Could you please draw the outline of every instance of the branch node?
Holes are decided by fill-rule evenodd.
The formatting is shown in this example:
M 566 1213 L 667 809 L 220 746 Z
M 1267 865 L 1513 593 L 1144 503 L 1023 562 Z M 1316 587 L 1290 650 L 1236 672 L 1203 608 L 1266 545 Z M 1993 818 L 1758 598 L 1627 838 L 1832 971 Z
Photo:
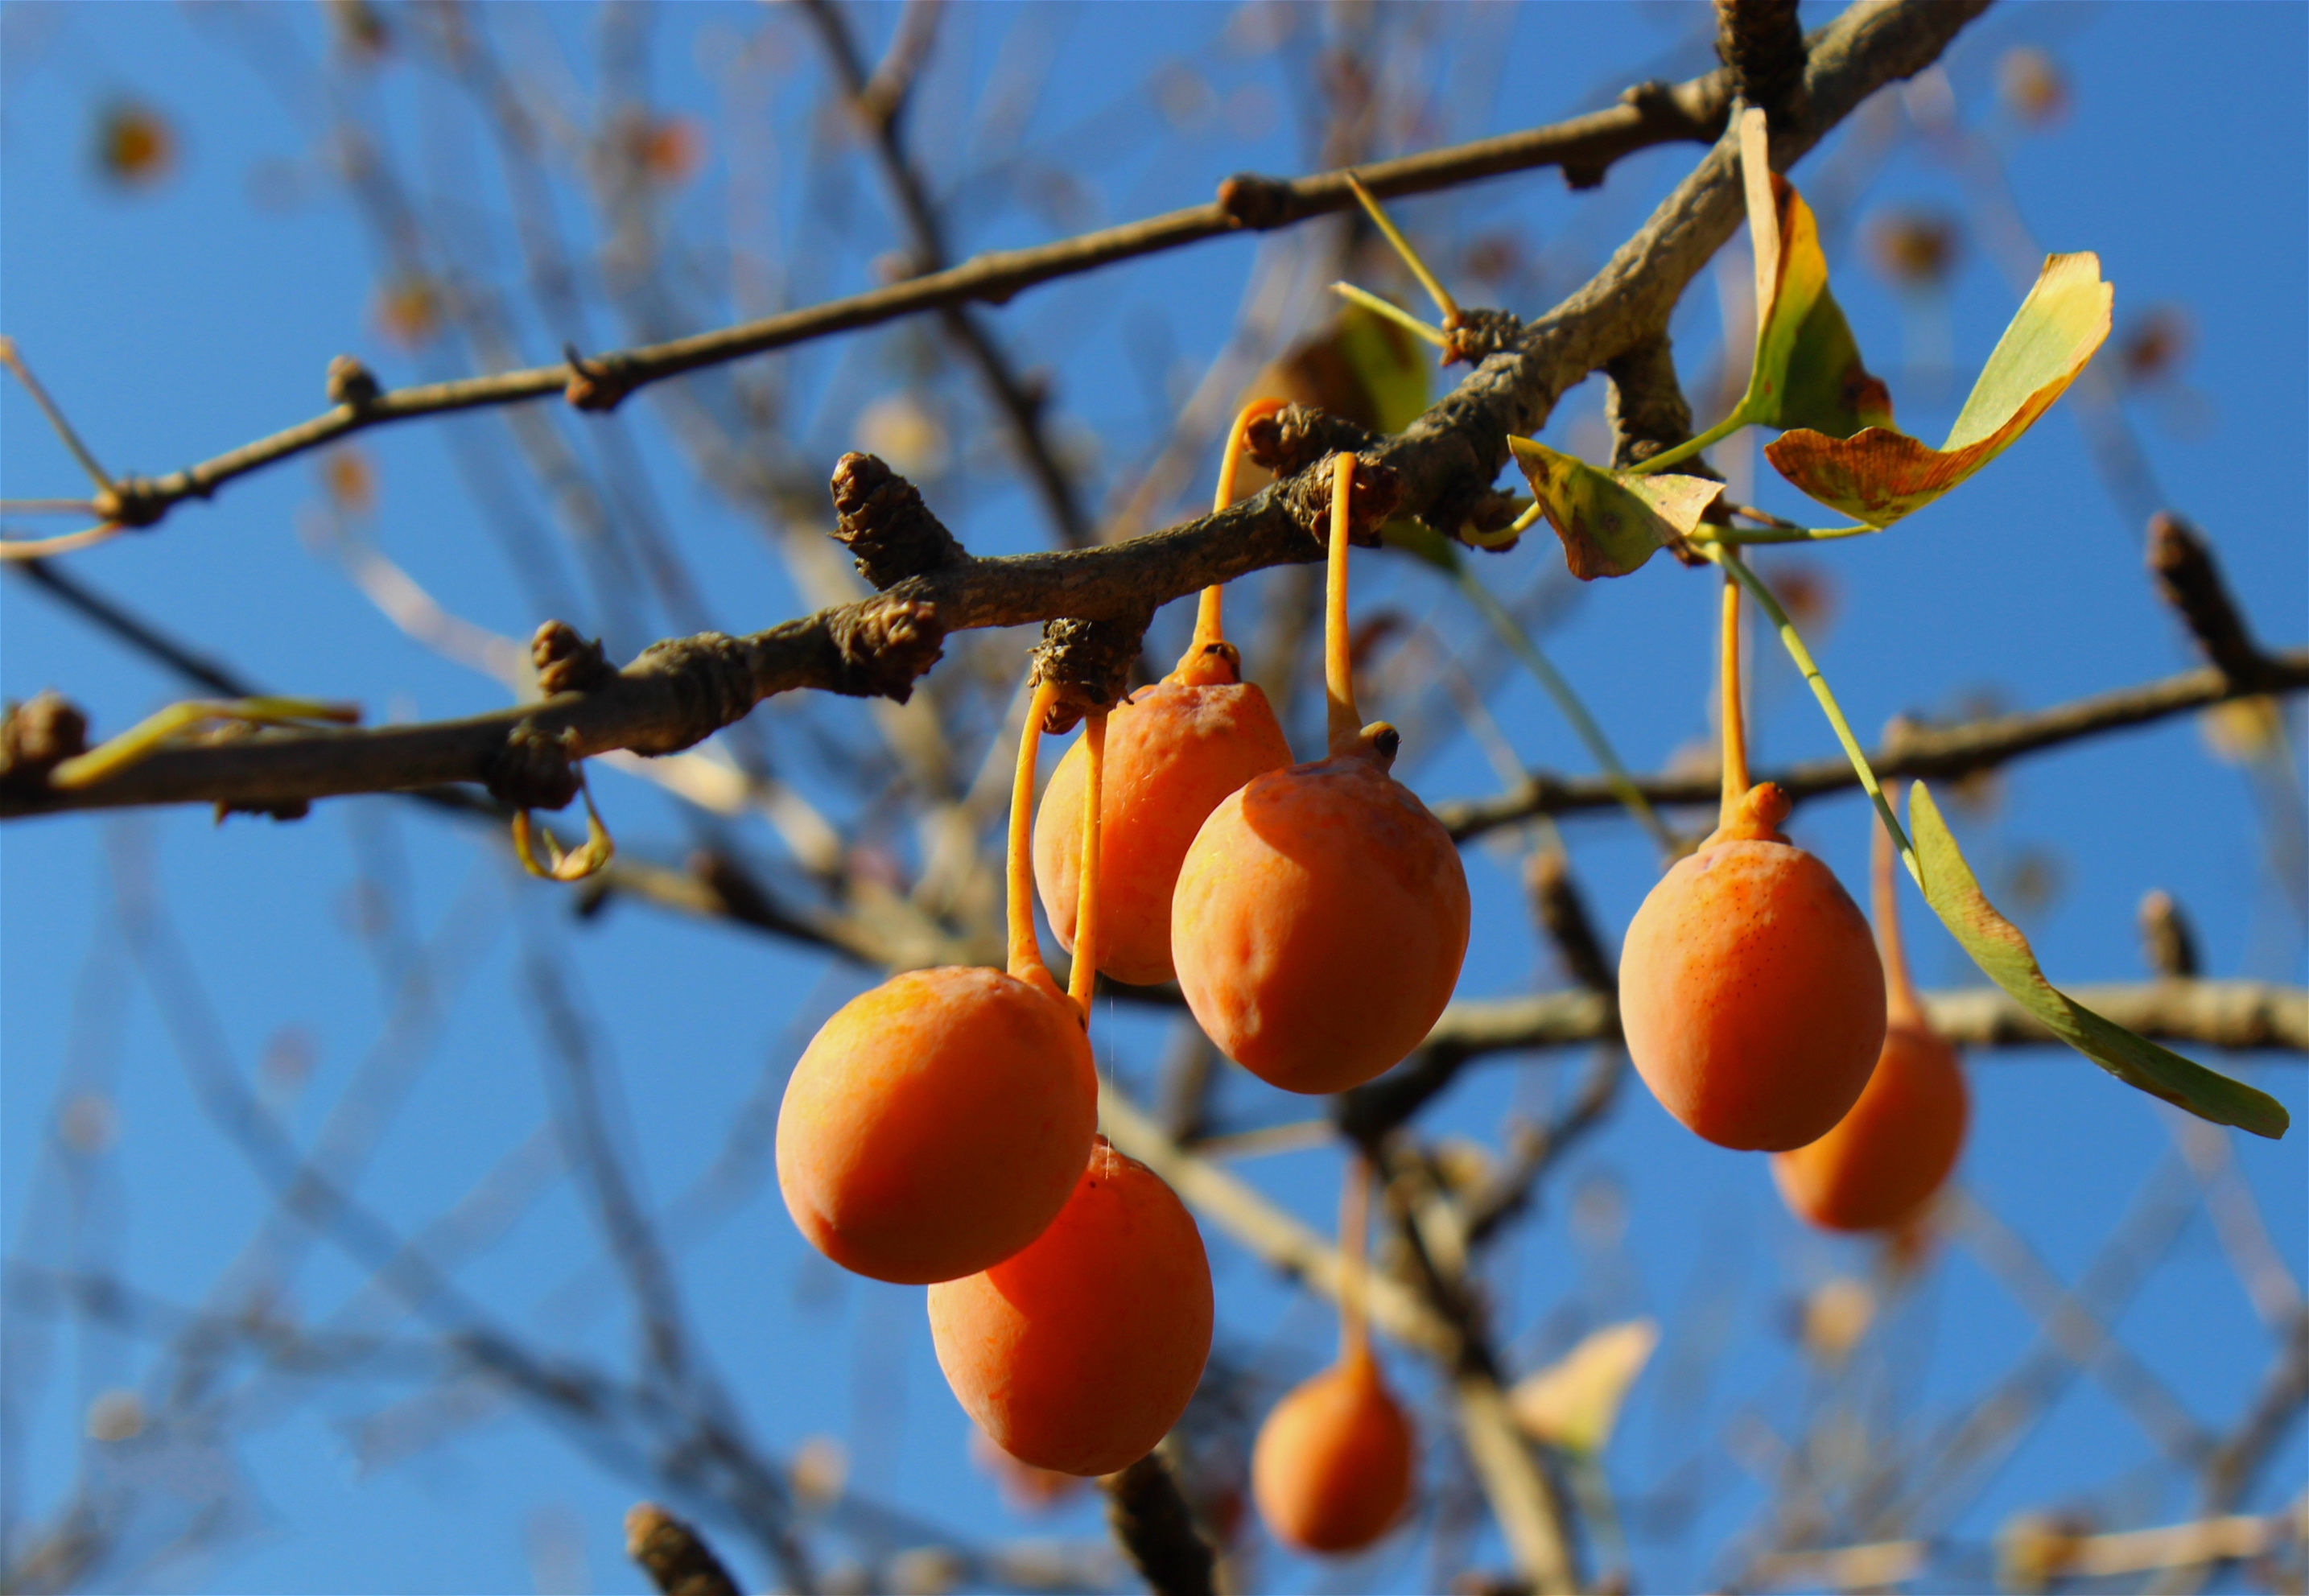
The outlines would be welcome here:
M 1252 460 L 1277 478 L 1294 477 L 1335 452 L 1362 450 L 1378 441 L 1374 434 L 1355 423 L 1311 406 L 1291 404 L 1273 413 L 1254 418 L 1244 431 L 1244 449 Z
M 628 1511 L 625 1522 L 627 1555 L 647 1574 L 662 1596 L 739 1596 L 739 1587 L 708 1544 L 692 1526 L 653 1503 L 643 1502 Z
M 158 523 L 169 508 L 171 500 L 147 479 L 131 476 L 114 480 L 94 495 L 92 499 L 99 519 L 130 528 L 144 528 Z
M 1268 230 L 1284 225 L 1294 219 L 1296 209 L 1291 184 L 1255 173 L 1237 173 L 1222 181 L 1216 192 L 1216 205 L 1236 227 L 1255 230 Z
M 2159 889 L 2144 895 L 2137 913 L 2147 960 L 2158 976 L 2168 978 L 2192 978 L 2200 973 L 2195 938 L 2186 917 L 2172 896 Z
M 828 630 L 837 655 L 837 672 L 829 690 L 852 697 L 885 697 L 903 704 L 910 698 L 913 682 L 940 659 L 945 631 L 934 603 L 886 597 L 847 607 L 828 617 Z
M 339 354 L 329 361 L 325 377 L 325 395 L 330 403 L 360 410 L 371 404 L 381 396 L 382 389 L 377 378 L 360 360 L 348 354 Z
M 623 354 L 613 354 L 589 360 L 581 354 L 574 344 L 565 344 L 564 355 L 570 375 L 565 388 L 565 399 L 580 411 L 606 412 L 614 410 L 637 384 L 631 361 Z
M 549 698 L 565 692 L 589 692 L 607 685 L 618 676 L 599 639 L 586 639 L 566 622 L 550 619 L 539 628 L 531 643 L 531 656 L 541 694 Z
M 38 787 L 44 785 L 48 772 L 58 764 L 88 751 L 86 714 L 60 694 L 49 689 L 23 702 L 7 702 L 0 726 L 0 787 Z
M 851 451 L 838 460 L 829 484 L 837 523 L 832 535 L 852 551 L 859 572 L 878 590 L 886 590 L 905 578 L 966 563 L 970 556 L 925 504 L 917 488 L 874 455 Z
M 2252 687 L 2267 674 L 2267 661 L 2252 638 L 2223 581 L 2207 539 L 2181 517 L 2165 511 L 2153 516 L 2149 526 L 2148 562 L 2164 598 L 2178 613 L 2212 664 L 2239 687 Z
M 1402 499 L 1402 475 L 1393 467 L 1370 455 L 1357 453 L 1352 477 L 1349 537 L 1352 543 L 1378 547 L 1381 526 L 1393 516 Z M 1330 462 L 1339 451 L 1332 451 L 1318 461 L 1314 471 L 1299 474 L 1283 487 L 1281 499 L 1293 519 L 1322 545 L 1329 538 L 1333 470 Z
M 1441 365 L 1462 363 L 1474 366 L 1493 354 L 1511 351 L 1520 346 L 1525 329 L 1521 319 L 1509 311 L 1480 308 L 1461 308 L 1457 320 L 1445 328 L 1446 342 L 1441 352 Z
M 1045 623 L 1043 642 L 1033 651 L 1030 683 L 1055 682 L 1061 689 L 1045 716 L 1042 731 L 1059 735 L 1072 729 L 1092 708 L 1109 708 L 1127 695 L 1129 675 L 1137 661 L 1152 611 L 1142 611 L 1127 617 L 1096 620 L 1060 619 Z
M 567 731 L 548 731 L 532 718 L 525 718 L 515 726 L 491 763 L 485 785 L 492 797 L 516 810 L 558 810 L 567 805 L 579 791 L 579 779 Z

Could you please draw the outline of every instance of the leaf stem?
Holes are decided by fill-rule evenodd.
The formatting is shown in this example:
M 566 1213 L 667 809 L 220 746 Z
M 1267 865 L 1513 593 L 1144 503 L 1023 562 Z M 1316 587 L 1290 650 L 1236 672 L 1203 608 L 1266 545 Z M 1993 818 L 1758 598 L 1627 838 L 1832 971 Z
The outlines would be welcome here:
M 1745 398 L 1715 426 L 1626 470 L 1624 475 L 1648 475 L 1686 459 L 1748 426 Z
M 1334 282 L 1329 286 L 1335 293 L 1403 327 L 1423 340 L 1440 349 L 1449 345 L 1445 334 L 1389 301 L 1353 284 L 1342 281 Z
M 1754 544 L 1782 544 L 1835 540 L 1875 533 L 1883 529 L 1864 524 L 1846 527 L 1806 528 L 1787 524 L 1744 529 L 1704 525 L 1689 536 L 1691 542 L 1741 546 Z
M 1667 856 L 1673 857 L 1681 849 L 1677 839 L 1649 803 L 1618 758 L 1599 724 L 1593 718 L 1570 685 L 1485 585 L 1469 571 L 1455 563 L 1454 577 L 1465 595 L 1558 707 L 1601 769 L 1606 784 Z
M 188 700 L 167 707 L 91 750 L 57 763 L 48 774 L 48 786 L 68 790 L 93 785 L 150 757 L 172 736 L 213 721 L 294 724 L 316 721 L 342 724 L 358 724 L 360 712 L 351 706 L 313 700 L 260 696 L 233 700 Z
M 1857 740 L 1823 677 L 1781 605 L 1733 548 L 1720 544 L 1699 544 L 1698 551 L 1729 572 L 1761 606 L 1773 621 L 1783 646 L 1807 681 L 1854 768 L 1864 789 L 1867 792 L 1912 878 L 1922 887 L 1923 873 L 1912 843 L 1901 827 Z
M 1421 283 L 1442 316 L 1447 328 L 1460 321 L 1460 308 L 1352 169 L 1345 174 L 1346 182 L 1366 213 Z
M 1719 713 L 1721 738 L 1721 793 L 1719 825 L 1728 825 L 1750 786 L 1744 737 L 1744 709 L 1740 666 L 1740 586 L 1728 569 L 1724 577 L 1720 615 Z

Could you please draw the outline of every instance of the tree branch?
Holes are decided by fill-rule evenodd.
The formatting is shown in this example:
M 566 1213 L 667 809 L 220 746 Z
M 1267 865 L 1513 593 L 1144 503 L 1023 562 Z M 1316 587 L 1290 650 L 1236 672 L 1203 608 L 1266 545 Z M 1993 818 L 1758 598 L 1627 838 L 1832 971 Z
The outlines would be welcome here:
M 243 803 L 479 781 L 505 801 L 549 808 L 569 796 L 572 762 L 615 748 L 657 754 L 686 748 L 739 717 L 762 698 L 798 688 L 905 699 L 950 631 L 1056 619 L 1123 620 L 1162 602 L 1267 566 L 1319 558 L 1324 508 L 1319 461 L 1251 500 L 1162 533 L 1107 547 L 964 562 L 904 579 L 886 593 L 737 639 L 713 633 L 656 644 L 602 687 L 466 720 L 331 734 L 253 737 L 218 746 L 167 749 L 100 783 L 63 793 L 22 782 L 0 797 L 0 818 L 66 809 L 186 801 Z M 1741 222 L 1735 146 L 1723 139 L 1595 280 L 1480 367 L 1406 431 L 1375 447 L 1374 481 L 1394 487 L 1393 509 L 1455 530 L 1484 496 L 1505 461 L 1507 435 L 1539 425 L 1561 393 L 1624 351 L 1653 337 L 1691 277 Z M 1890 0 L 1850 10 L 1812 43 L 1807 81 L 1815 119 L 1788 130 L 1775 146 L 1775 159 L 1792 160 L 1878 85 L 1925 65 L 1986 0 Z M 1386 508 L 1379 495 L 1358 493 L 1358 507 Z
M 1217 238 L 1276 230 L 1358 207 L 1342 169 L 1288 180 L 1241 173 L 1221 183 L 1215 201 L 1027 248 L 990 252 L 881 288 L 713 331 L 564 363 L 388 390 L 330 382 L 331 410 L 194 465 L 155 478 L 125 478 L 118 485 L 129 525 L 150 527 L 184 499 L 207 498 L 233 480 L 373 426 L 574 394 L 591 405 L 612 404 L 636 388 L 685 373 L 930 311 L 974 303 L 1001 306 L 1024 290 Z M 1729 100 L 1729 76 L 1719 70 L 1675 85 L 1649 82 L 1629 89 L 1616 107 L 1535 128 L 1355 168 L 1365 186 L 1380 198 L 1438 191 L 1504 175 L 1559 166 L 1574 187 L 1596 186 L 1621 157 L 1659 143 L 1713 140 L 1723 129 Z
M 2011 759 L 2089 737 L 2148 724 L 2262 690 L 2290 695 L 2309 689 L 2309 649 L 2293 649 L 2262 656 L 2261 676 L 2243 685 L 2217 667 L 2206 667 L 2042 710 L 1992 717 L 1951 727 L 1925 727 L 1899 722 L 1868 759 L 1878 776 L 1950 779 L 2000 766 Z M 1540 814 L 1557 815 L 1619 808 L 1622 799 L 1600 779 L 1534 773 L 1523 791 L 1494 798 L 1438 803 L 1434 812 L 1462 842 Z M 1831 757 L 1758 774 L 1757 779 L 1773 781 L 1796 802 L 1857 787 L 1858 778 L 1848 760 Z M 1719 777 L 1711 771 L 1673 776 L 1638 776 L 1634 785 L 1656 806 L 1714 803 L 1719 796 Z
M 2145 1037 L 2233 1050 L 2270 1050 L 2309 1054 L 2309 989 L 2242 980 L 2167 979 L 2141 984 L 2080 985 L 2065 988 L 2077 1002 Z M 1461 1000 L 1449 1006 L 1413 1059 L 1347 1097 L 1376 1091 L 1420 1067 L 1424 1054 L 1447 1053 L 1461 1062 L 1497 1052 L 1533 1050 L 1617 1038 L 1615 1007 L 1605 994 L 1574 990 L 1512 998 Z M 1922 994 L 1933 1028 L 1957 1046 L 1994 1047 L 2045 1044 L 2055 1040 L 2051 1031 L 1998 988 L 1985 987 Z

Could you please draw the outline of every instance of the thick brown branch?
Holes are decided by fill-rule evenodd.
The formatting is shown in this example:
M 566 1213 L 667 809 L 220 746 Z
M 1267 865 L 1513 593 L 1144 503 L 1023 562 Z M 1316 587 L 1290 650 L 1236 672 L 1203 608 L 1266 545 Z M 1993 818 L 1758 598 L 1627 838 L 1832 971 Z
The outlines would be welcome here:
M 1931 728 L 1904 724 L 1869 758 L 1877 776 L 1950 779 L 2002 765 L 2018 757 L 2205 707 L 2256 690 L 2292 694 L 2309 689 L 2309 648 L 2263 656 L 2261 678 L 2249 689 L 2210 666 L 2039 711 L 1997 716 L 1954 726 Z M 1558 815 L 1620 807 L 1621 798 L 1600 780 L 1535 773 L 1523 791 L 1489 799 L 1437 804 L 1437 816 L 1463 841 L 1538 814 Z M 1758 774 L 1799 801 L 1859 786 L 1850 762 L 1837 757 Z M 1719 778 L 1710 771 L 1688 775 L 1638 777 L 1635 785 L 1654 805 L 1715 803 L 1720 793 Z
M 346 733 L 253 738 L 228 746 L 167 750 L 86 789 L 0 798 L 0 817 L 59 809 L 190 801 L 250 802 L 399 789 L 452 781 L 495 782 L 511 749 L 556 748 L 573 759 L 614 749 L 660 754 L 691 745 L 774 693 L 804 688 L 904 699 L 951 630 L 1060 619 L 1119 620 L 1196 589 L 1267 566 L 1317 558 L 1322 528 L 1306 523 L 1319 506 L 1303 477 L 1278 483 L 1258 499 L 1171 530 L 1109 547 L 982 560 L 908 579 L 882 594 L 736 640 L 713 634 L 655 646 L 601 690 L 460 722 Z M 1492 355 L 1451 395 L 1374 451 L 1373 479 L 1398 489 L 1395 509 L 1454 529 L 1483 500 L 1504 463 L 1508 433 L 1530 431 L 1578 379 L 1656 332 L 1685 285 L 1741 221 L 1735 150 L 1723 140 L 1588 285 L 1529 329 L 1518 351 Z M 1848 13 L 1813 42 L 1807 81 L 1816 118 L 1775 143 L 1776 159 L 1792 159 L 1879 85 L 1925 65 L 1985 0 L 1896 0 Z

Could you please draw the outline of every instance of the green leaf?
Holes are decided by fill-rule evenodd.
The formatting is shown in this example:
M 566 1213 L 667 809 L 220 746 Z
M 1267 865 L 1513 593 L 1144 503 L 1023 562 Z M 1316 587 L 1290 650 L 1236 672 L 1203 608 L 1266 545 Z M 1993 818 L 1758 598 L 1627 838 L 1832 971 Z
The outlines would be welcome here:
M 1688 537 L 1722 491 L 1722 483 L 1678 474 L 1644 475 L 1608 473 L 1527 438 L 1509 437 L 1510 447 L 1548 522 L 1562 543 L 1569 569 L 1582 580 L 1624 575 L 1639 568 L 1656 550 Z
M 2024 936 L 1987 901 L 1922 781 L 1910 789 L 1909 817 L 1924 894 L 1932 907 L 1977 965 L 1992 980 L 2066 1042 L 2121 1080 L 2205 1119 L 2277 1140 L 2290 1123 L 2287 1110 L 2270 1097 L 2184 1058 L 2080 1006 L 2048 983 Z
M 1889 393 L 1882 382 L 1865 370 L 1848 323 L 1830 291 L 1816 220 L 1794 186 L 1769 169 L 1765 113 L 1752 108 L 1743 112 L 1741 126 L 1743 178 L 1757 275 L 1758 336 L 1749 386 L 1738 410 L 1745 422 L 1780 429 L 1809 429 L 1839 439 L 1868 427 L 1890 427 L 1893 418 Z
M 1814 499 L 1880 528 L 1959 486 L 2011 445 L 2062 395 L 2104 341 L 2110 328 L 2114 289 L 2101 279 L 2097 256 L 2087 252 L 2048 256 L 2039 278 L 1996 346 L 1942 447 L 1936 450 L 1888 427 L 1872 427 L 1842 439 L 1809 428 L 1788 431 L 1765 448 L 1766 455 L 1785 478 Z

